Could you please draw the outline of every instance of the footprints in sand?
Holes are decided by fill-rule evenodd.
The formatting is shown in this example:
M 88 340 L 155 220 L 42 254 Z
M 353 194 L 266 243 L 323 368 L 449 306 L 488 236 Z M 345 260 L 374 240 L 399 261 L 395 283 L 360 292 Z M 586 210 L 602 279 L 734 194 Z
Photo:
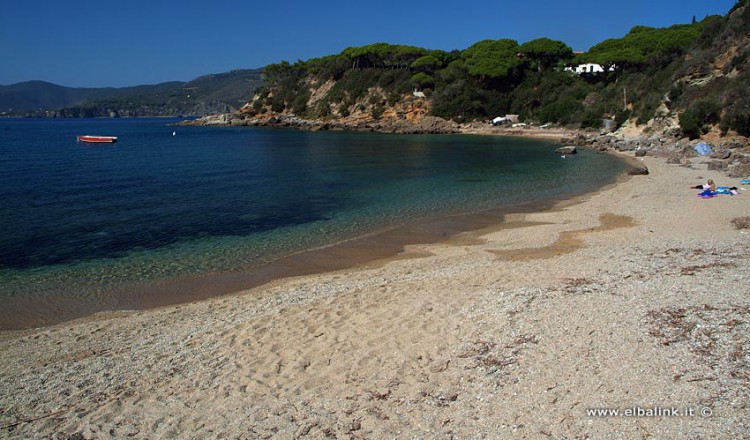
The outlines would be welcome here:
M 245 432 L 272 432 L 287 438 L 304 432 L 313 437 L 327 432 L 346 437 L 358 432 L 397 433 L 403 417 L 397 408 L 406 408 L 409 402 L 442 408 L 454 404 L 455 395 L 434 384 L 435 378 L 448 372 L 451 366 L 447 351 L 459 345 L 455 331 L 458 325 L 455 314 L 462 306 L 466 293 L 459 286 L 445 282 L 440 289 L 426 291 L 417 276 L 397 282 L 382 284 L 296 307 L 288 307 L 278 313 L 265 315 L 217 331 L 219 344 L 206 349 L 206 357 L 198 360 L 196 368 L 154 386 L 152 394 L 160 398 L 128 402 L 130 406 L 155 408 L 157 413 L 167 410 L 180 414 L 176 400 L 195 408 L 212 407 L 217 417 L 240 417 L 249 422 Z M 188 350 L 198 350 L 202 345 L 202 337 L 196 336 L 193 343 L 185 346 Z M 182 430 L 190 422 L 187 418 L 176 417 L 173 421 Z M 158 419 L 146 431 L 162 432 L 163 426 Z M 222 427 L 221 420 L 215 420 L 202 429 Z M 215 390 L 208 393 L 197 392 L 202 389 Z
M 486 375 L 492 369 L 512 369 L 522 358 L 505 345 L 512 344 L 500 333 L 482 337 L 497 344 L 495 350 L 474 357 L 458 358 L 468 342 L 475 341 L 477 324 L 467 314 L 467 305 L 488 289 L 505 290 L 520 275 L 496 270 L 498 264 L 482 252 L 473 261 L 455 258 L 469 250 L 451 246 L 429 258 L 392 263 L 386 278 L 373 269 L 364 269 L 346 276 L 324 275 L 271 288 L 250 313 L 241 308 L 249 303 L 230 298 L 202 308 L 201 320 L 181 322 L 178 315 L 170 315 L 168 334 L 148 322 L 148 315 L 133 317 L 133 339 L 112 341 L 112 346 L 125 347 L 127 351 L 100 356 L 75 356 L 65 362 L 93 363 L 97 359 L 105 359 L 109 383 L 123 382 L 80 415 L 66 414 L 74 423 L 65 426 L 70 433 L 89 425 L 99 429 L 85 434 L 96 438 L 121 437 L 138 430 L 141 436 L 160 438 L 178 432 L 194 432 L 197 437 L 270 437 L 291 438 L 306 432 L 310 437 L 369 438 L 397 437 L 402 429 L 449 434 L 456 411 L 487 410 L 481 393 L 470 395 L 465 391 L 498 383 L 499 374 Z M 600 227 L 574 233 L 584 234 L 621 224 L 623 219 L 604 217 Z M 93 395 L 98 386 L 91 384 L 76 392 Z M 209 407 L 211 417 L 195 417 Z M 482 321 L 495 319 L 490 314 L 477 319 Z M 247 421 L 240 428 L 236 420 Z M 142 348 L 160 346 L 160 350 Z

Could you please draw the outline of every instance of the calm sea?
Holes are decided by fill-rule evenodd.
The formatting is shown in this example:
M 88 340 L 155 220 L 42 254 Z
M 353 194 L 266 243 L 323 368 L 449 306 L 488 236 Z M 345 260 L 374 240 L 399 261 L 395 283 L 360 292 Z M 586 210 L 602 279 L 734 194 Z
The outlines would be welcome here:
M 367 133 L 307 132 L 282 129 L 168 126 L 175 120 L 155 119 L 36 120 L 0 119 L 0 301 L 11 305 L 0 319 L 0 327 L 10 327 L 8 315 L 29 325 L 58 321 L 65 307 L 97 310 L 120 306 L 107 303 L 107 292 L 113 288 L 187 276 L 248 270 L 282 256 L 394 226 L 457 213 L 465 213 L 586 192 L 613 181 L 624 169 L 624 164 L 611 156 L 584 151 L 563 161 L 550 142 L 510 138 L 450 135 L 392 135 Z M 77 134 L 116 135 L 120 140 L 111 146 L 76 143 Z

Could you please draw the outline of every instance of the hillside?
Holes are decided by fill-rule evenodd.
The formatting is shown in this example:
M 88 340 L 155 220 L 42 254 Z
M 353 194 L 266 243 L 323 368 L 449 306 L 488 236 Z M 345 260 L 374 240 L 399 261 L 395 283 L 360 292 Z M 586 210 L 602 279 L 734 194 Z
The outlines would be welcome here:
M 488 120 L 500 115 L 517 114 L 521 121 L 531 124 L 550 124 L 582 129 L 601 129 L 604 120 L 614 120 L 615 128 L 623 127 L 638 135 L 666 133 L 673 138 L 696 138 L 710 133 L 750 135 L 749 102 L 747 90 L 750 16 L 747 0 L 742 0 L 725 16 L 709 16 L 699 21 L 662 28 L 635 26 L 626 36 L 601 42 L 584 54 L 576 54 L 563 42 L 542 38 L 521 44 L 511 39 L 481 41 L 463 50 L 445 51 L 381 43 L 345 49 L 340 54 L 293 63 L 283 62 L 266 67 L 266 83 L 239 112 L 206 119 L 204 123 L 254 124 L 269 125 L 279 124 L 318 128 L 369 129 L 387 131 L 438 132 L 455 130 L 455 125 Z M 565 71 L 583 63 L 598 63 L 605 72 L 578 74 Z
M 211 113 L 230 112 L 239 109 L 262 83 L 262 68 L 251 70 L 237 70 L 225 73 L 206 75 L 187 82 L 174 82 L 123 88 L 69 88 L 39 81 L 35 81 L 0 87 L 0 108 L 4 109 L 3 114 L 7 116 L 56 117 L 139 117 L 162 116 L 200 116 Z
M 79 105 L 92 101 L 125 94 L 145 94 L 157 92 L 161 90 L 179 87 L 185 83 L 179 82 L 172 82 L 155 85 L 149 85 L 121 88 L 75 88 L 62 86 L 42 81 L 29 81 L 7 86 L 0 86 L 0 110 L 4 113 L 14 113 L 41 110 L 50 110 Z
M 52 109 L 81 104 L 87 101 L 107 97 L 117 93 L 119 89 L 111 88 L 70 88 L 42 81 L 29 81 L 6 86 L 0 86 L 0 109 L 4 112 L 22 112 L 40 109 Z

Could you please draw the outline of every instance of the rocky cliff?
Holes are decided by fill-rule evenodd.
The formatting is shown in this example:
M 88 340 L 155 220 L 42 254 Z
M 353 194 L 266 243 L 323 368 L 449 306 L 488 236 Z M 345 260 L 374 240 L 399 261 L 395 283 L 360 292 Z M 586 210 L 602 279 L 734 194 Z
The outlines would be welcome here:
M 413 94 L 405 95 L 391 105 L 384 104 L 379 100 L 375 101 L 373 97 L 381 97 L 384 91 L 374 88 L 355 101 L 350 106 L 353 110 L 344 112 L 347 116 L 342 116 L 338 108 L 335 117 L 315 118 L 302 118 L 288 110 L 276 112 L 270 110 L 259 112 L 254 108 L 254 103 L 260 99 L 257 95 L 237 112 L 225 114 L 212 115 L 192 121 L 186 121 L 184 125 L 217 125 L 291 127 L 313 131 L 328 130 L 365 131 L 407 134 L 442 134 L 457 133 L 461 131 L 460 124 L 430 115 L 431 102 L 424 97 L 418 97 Z M 324 84 L 318 88 L 314 88 L 307 104 L 312 107 L 330 85 Z
M 460 66 L 470 64 L 466 52 L 446 54 L 424 52 L 417 48 L 381 45 L 345 50 L 342 54 L 292 65 L 284 63 L 274 66 L 274 79 L 237 112 L 206 117 L 191 123 L 201 125 L 285 126 L 311 130 L 347 130 L 401 133 L 438 133 L 477 132 L 476 126 L 488 123 L 478 118 L 460 124 L 462 114 L 453 114 L 452 120 L 436 117 L 437 95 L 455 92 L 455 84 L 462 84 L 462 92 L 474 101 L 461 101 L 463 95 L 457 95 L 453 102 L 467 109 L 489 96 L 482 91 L 489 87 L 499 87 L 508 102 L 534 102 L 546 82 L 558 81 L 586 97 L 570 108 L 582 108 L 598 121 L 608 116 L 597 112 L 598 107 L 612 99 L 601 90 L 618 96 L 620 106 L 624 86 L 628 86 L 628 108 L 611 115 L 620 125 L 615 131 L 581 130 L 581 124 L 567 127 L 578 130 L 579 135 L 562 139 L 563 143 L 600 149 L 614 149 L 667 157 L 672 163 L 706 162 L 710 170 L 725 170 L 733 175 L 747 177 L 750 173 L 748 138 L 750 134 L 750 17 L 750 1 L 742 0 L 724 17 L 707 17 L 701 24 L 701 33 L 686 53 L 674 52 L 669 59 L 656 58 L 638 71 L 620 72 L 611 78 L 563 78 L 558 72 L 529 70 L 523 83 L 481 84 Z M 422 94 L 409 89 L 428 59 L 441 56 L 452 61 L 442 70 L 432 69 L 436 81 Z M 559 127 L 562 122 L 542 119 L 545 113 L 531 107 L 518 109 L 529 125 L 546 126 L 551 122 Z M 694 147 L 700 141 L 711 143 L 714 153 L 709 157 L 699 157 Z M 403 62 L 404 54 L 419 58 L 410 64 Z M 650 82 L 651 77 L 661 77 L 660 81 Z M 479 84 L 485 89 L 471 89 Z M 436 59 L 430 65 L 441 65 Z
M 614 133 L 605 134 L 595 133 L 583 134 L 561 140 L 571 145 L 586 146 L 601 150 L 614 149 L 621 151 L 633 151 L 637 156 L 652 155 L 666 157 L 669 163 L 687 166 L 700 164 L 705 165 L 708 171 L 726 171 L 731 177 L 746 178 L 750 175 L 750 90 L 747 86 L 750 79 L 750 1 L 740 1 L 730 12 L 728 16 L 710 25 L 715 27 L 710 39 L 699 40 L 674 75 L 672 89 L 665 94 L 653 118 L 646 123 L 638 125 L 634 120 L 628 121 Z M 699 131 L 693 137 L 685 129 L 687 115 L 697 113 L 699 117 Z M 701 142 L 707 143 L 713 149 L 711 154 L 702 157 L 694 147 Z M 709 111 L 701 110 L 714 105 L 716 114 L 712 116 Z

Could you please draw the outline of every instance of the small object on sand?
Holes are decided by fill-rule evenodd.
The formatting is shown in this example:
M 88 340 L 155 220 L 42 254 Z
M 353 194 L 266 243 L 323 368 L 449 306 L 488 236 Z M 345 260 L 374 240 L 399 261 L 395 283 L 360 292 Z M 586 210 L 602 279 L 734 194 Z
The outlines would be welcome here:
M 698 154 L 703 156 L 711 154 L 713 152 L 709 144 L 705 142 L 699 142 L 694 148 L 698 153 Z
M 648 168 L 644 166 L 645 167 L 635 167 L 630 170 L 627 174 L 630 175 L 646 175 L 650 174 Z

